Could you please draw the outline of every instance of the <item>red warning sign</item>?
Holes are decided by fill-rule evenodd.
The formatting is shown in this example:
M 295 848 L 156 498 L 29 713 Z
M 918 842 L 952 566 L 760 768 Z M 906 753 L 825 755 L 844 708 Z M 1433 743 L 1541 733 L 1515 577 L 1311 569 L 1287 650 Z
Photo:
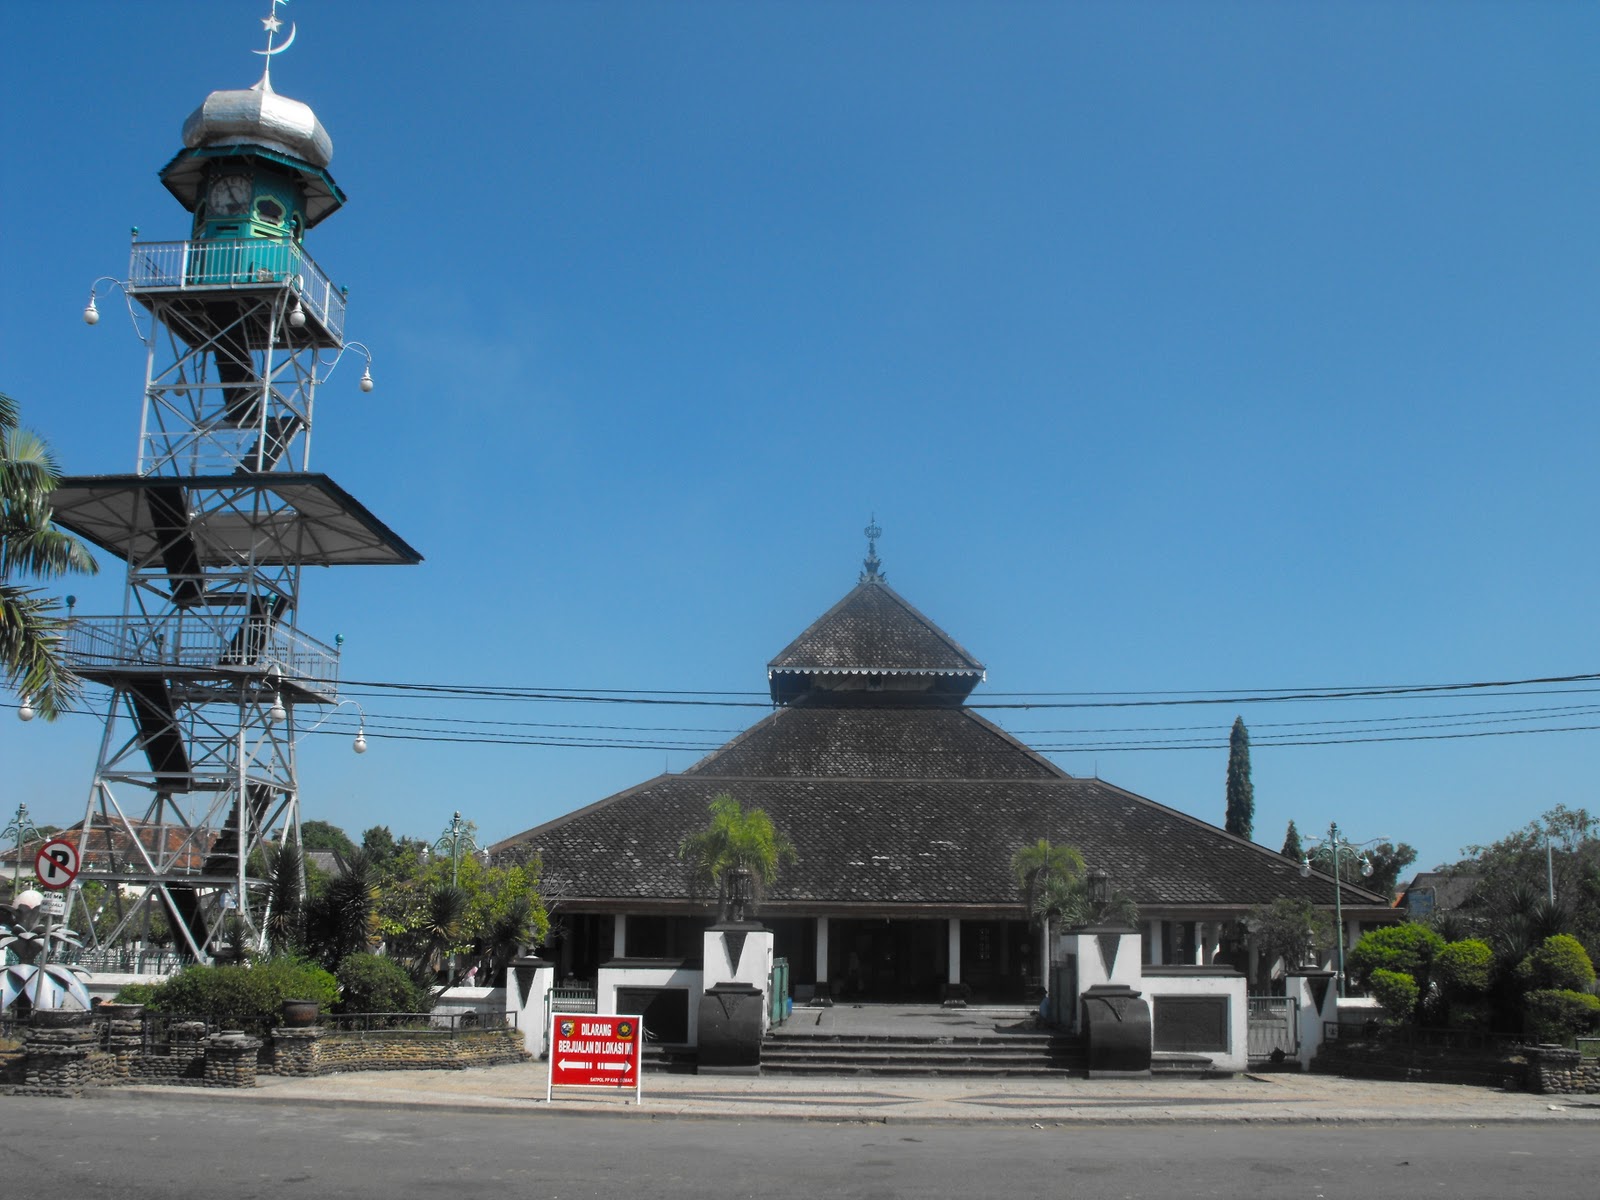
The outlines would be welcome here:
M 571 1086 L 630 1088 L 640 1092 L 642 1072 L 641 1055 L 643 1028 L 640 1017 L 628 1015 L 567 1014 L 554 1013 L 551 1018 L 548 1099 L 555 1086 Z

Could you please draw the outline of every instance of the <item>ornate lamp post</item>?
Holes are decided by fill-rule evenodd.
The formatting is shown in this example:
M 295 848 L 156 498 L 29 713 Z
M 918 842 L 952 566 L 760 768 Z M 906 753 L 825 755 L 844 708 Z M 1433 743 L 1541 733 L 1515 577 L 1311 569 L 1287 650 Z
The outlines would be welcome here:
M 0 838 L 14 839 L 14 866 L 13 885 L 11 893 L 14 898 L 18 894 L 22 867 L 22 848 L 25 842 L 42 836 L 36 826 L 32 823 L 25 803 L 20 803 L 12 821 L 0 833 Z
M 465 844 L 472 852 L 480 849 L 467 826 L 471 823 L 464 820 L 460 812 L 456 810 L 444 832 L 434 844 L 434 848 L 443 855 L 447 850 L 451 857 L 452 871 L 452 886 L 458 886 L 459 862 L 462 845 Z
M 459 863 L 463 845 L 470 852 L 481 852 L 469 827 L 471 822 L 464 820 L 460 811 L 455 811 L 448 826 L 434 844 L 434 849 L 441 854 L 449 852 L 452 870 L 451 883 L 453 888 L 459 886 Z M 457 966 L 457 955 L 452 951 L 449 963 L 449 982 L 454 985 Z
M 1341 857 L 1347 855 L 1354 861 L 1359 862 L 1360 873 L 1364 878 L 1372 876 L 1374 868 L 1365 849 L 1384 839 L 1380 838 L 1357 844 L 1349 841 L 1335 823 L 1331 823 L 1326 837 L 1312 840 L 1312 848 L 1329 853 L 1333 866 L 1332 873 L 1335 885 L 1335 907 L 1337 962 L 1337 987 L 1339 997 L 1345 996 L 1345 933 L 1342 917 L 1342 880 L 1340 876 Z M 1299 871 L 1301 878 L 1309 878 L 1312 868 L 1308 852 L 1303 851 Z

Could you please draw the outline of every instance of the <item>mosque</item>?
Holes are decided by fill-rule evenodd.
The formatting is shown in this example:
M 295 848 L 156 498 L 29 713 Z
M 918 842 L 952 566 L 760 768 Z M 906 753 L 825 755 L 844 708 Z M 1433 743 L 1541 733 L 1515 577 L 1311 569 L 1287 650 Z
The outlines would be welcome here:
M 1011 866 L 1013 853 L 1042 839 L 1078 848 L 1087 864 L 1139 905 L 1144 963 L 1252 966 L 1243 919 L 1251 908 L 1289 896 L 1332 910 L 1334 882 L 1273 851 L 1101 779 L 1074 777 L 976 712 L 968 700 L 987 674 L 983 663 L 886 583 L 872 526 L 860 581 L 766 664 L 774 712 L 682 772 L 667 773 L 500 842 L 491 854 L 540 855 L 558 931 L 544 951 L 562 977 L 591 980 L 605 963 L 677 959 L 693 967 L 714 912 L 706 896 L 695 894 L 678 849 L 684 838 L 706 827 L 710 801 L 723 793 L 766 813 L 798 851 L 760 903 L 757 918 L 774 932 L 777 955 L 787 959 L 793 995 L 905 1002 L 1023 1000 L 1042 988 L 1041 943 L 1030 927 Z M 1384 898 L 1345 884 L 1342 910 L 1352 935 L 1363 921 L 1394 919 Z

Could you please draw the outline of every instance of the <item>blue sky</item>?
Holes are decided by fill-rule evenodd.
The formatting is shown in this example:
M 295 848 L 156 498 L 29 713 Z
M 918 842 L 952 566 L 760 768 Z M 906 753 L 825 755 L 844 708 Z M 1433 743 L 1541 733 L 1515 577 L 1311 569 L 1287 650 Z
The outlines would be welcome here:
M 314 461 L 424 553 L 421 567 L 309 573 L 300 624 L 316 637 L 344 633 L 346 680 L 764 693 L 764 663 L 854 583 L 874 511 L 889 582 L 989 665 L 986 694 L 1193 692 L 1509 680 L 1596 671 L 1600 136 L 1594 70 L 1600 9 L 1580 4 L 375 4 L 293 0 L 298 39 L 273 68 L 277 90 L 312 104 L 336 144 L 332 170 L 351 202 L 307 239 L 321 267 L 351 290 L 349 333 L 373 349 L 375 393 L 340 375 L 319 393 Z M 255 82 L 263 0 L 8 5 L 0 381 L 72 473 L 124 472 L 134 463 L 144 353 L 112 301 L 93 331 L 77 319 L 92 279 L 126 274 L 128 227 L 151 239 L 184 237 L 188 220 L 155 177 L 206 92 Z M 1209 749 L 1068 750 L 1056 762 L 1221 823 L 1227 726 L 1241 713 L 1256 738 L 1257 839 L 1277 847 L 1286 824 L 1413 842 L 1427 867 L 1562 804 L 1594 808 L 1600 703 L 1588 686 L 1424 699 L 992 711 L 1006 727 L 1042 747 L 1203 738 Z M 304 816 L 433 836 L 456 808 L 502 837 L 699 757 L 697 750 L 478 745 L 384 737 L 419 729 L 717 744 L 761 709 L 377 699 L 361 692 L 374 751 L 357 760 L 342 737 L 307 736 L 300 765 Z M 8 791 L 52 822 L 81 817 L 101 725 L 86 716 L 0 727 Z M 1274 748 L 1265 738 L 1335 723 L 1410 736 L 1564 727 L 1568 732 Z M 73 582 L 81 614 L 120 610 L 121 579 L 111 562 L 99 580 Z M 627 727 L 578 732 L 480 721 Z

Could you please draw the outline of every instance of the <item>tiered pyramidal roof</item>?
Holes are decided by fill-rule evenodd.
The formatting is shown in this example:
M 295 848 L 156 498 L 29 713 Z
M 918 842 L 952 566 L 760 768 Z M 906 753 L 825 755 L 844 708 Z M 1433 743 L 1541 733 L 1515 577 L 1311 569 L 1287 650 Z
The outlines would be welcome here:
M 762 904 L 763 914 L 935 915 L 1019 916 L 1020 902 L 1010 863 L 1013 852 L 1042 838 L 1076 847 L 1140 905 L 1168 913 L 1232 910 L 1289 896 L 1331 905 L 1333 882 L 1318 875 L 1302 881 L 1296 863 L 1214 826 L 1096 779 L 1075 778 L 967 706 L 967 697 L 986 676 L 983 664 L 885 583 L 874 552 L 858 584 L 769 662 L 768 676 L 775 712 L 683 772 L 667 774 L 509 839 L 494 850 L 537 851 L 565 902 L 618 911 L 696 906 L 677 850 L 684 837 L 705 827 L 709 801 L 723 792 L 766 812 L 799 851 Z M 1345 904 L 1372 907 L 1380 898 L 1347 886 Z

